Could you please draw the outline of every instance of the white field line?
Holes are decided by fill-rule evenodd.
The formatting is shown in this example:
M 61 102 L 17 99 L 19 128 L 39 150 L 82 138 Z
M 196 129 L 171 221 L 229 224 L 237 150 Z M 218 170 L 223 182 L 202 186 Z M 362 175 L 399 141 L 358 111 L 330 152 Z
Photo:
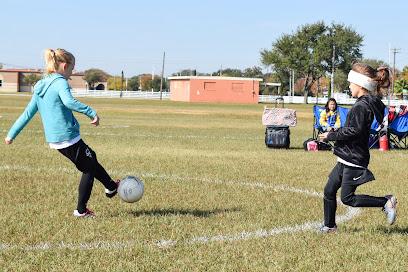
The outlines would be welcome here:
M 214 242 L 230 242 L 253 239 L 257 239 L 269 237 L 287 233 L 290 234 L 307 231 L 318 231 L 318 227 L 323 223 L 320 221 L 309 221 L 301 224 L 274 228 L 268 230 L 262 229 L 251 231 L 244 231 L 233 234 L 221 234 L 213 236 L 199 236 L 183 240 L 174 240 L 162 239 L 147 243 L 148 245 L 152 243 L 161 248 L 168 248 L 176 245 L 203 244 Z M 151 173 L 140 173 L 139 175 L 144 178 L 155 178 L 164 181 L 191 181 L 202 182 L 232 186 L 240 186 L 255 189 L 279 191 L 303 194 L 308 196 L 322 198 L 323 194 L 314 191 L 292 187 L 283 184 L 279 185 L 268 185 L 263 182 L 235 181 L 231 180 L 227 181 L 212 179 L 188 177 L 184 177 L 173 175 L 167 175 Z M 67 243 L 62 241 L 58 243 L 45 242 L 33 245 L 18 246 L 0 243 L 0 251 L 5 250 L 17 249 L 28 251 L 48 250 L 57 249 L 84 250 L 107 249 L 120 249 L 133 247 L 137 244 L 146 244 L 145 241 L 97 241 L 89 243 Z M 347 207 L 347 214 L 336 216 L 337 223 L 342 223 L 350 220 L 360 214 L 361 210 L 357 208 Z M 0 170 L 20 170 L 30 171 L 35 169 L 26 166 L 6 165 L 1 165 Z M 78 172 L 74 169 L 70 169 L 62 167 L 57 169 L 66 173 L 73 173 Z M 48 168 L 43 168 L 39 171 L 52 171 Z M 121 172 L 116 174 L 123 176 L 128 173 Z M 341 204 L 340 200 L 337 201 Z

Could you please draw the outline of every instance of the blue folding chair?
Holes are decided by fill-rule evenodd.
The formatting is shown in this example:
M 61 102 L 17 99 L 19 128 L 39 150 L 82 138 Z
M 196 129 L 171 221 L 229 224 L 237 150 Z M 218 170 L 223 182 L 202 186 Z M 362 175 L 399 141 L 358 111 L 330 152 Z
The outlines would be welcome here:
M 391 147 L 396 148 L 402 148 L 407 149 L 408 147 L 407 143 L 408 133 L 408 112 L 404 112 L 406 113 L 399 115 L 389 124 L 388 129 L 388 134 L 391 146 Z
M 320 116 L 321 112 L 325 110 L 325 107 L 323 106 L 314 105 L 313 108 L 314 121 L 313 132 L 313 139 L 317 139 L 318 135 L 324 131 L 323 127 L 319 124 Z M 340 115 L 340 121 L 341 125 L 339 126 L 343 127 L 345 123 L 349 109 L 344 107 L 338 106 L 337 111 Z

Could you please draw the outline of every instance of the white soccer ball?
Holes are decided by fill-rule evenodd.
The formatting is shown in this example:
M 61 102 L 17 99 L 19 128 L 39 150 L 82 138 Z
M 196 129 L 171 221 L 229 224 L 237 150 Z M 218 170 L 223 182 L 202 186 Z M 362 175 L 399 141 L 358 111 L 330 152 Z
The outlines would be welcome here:
M 121 199 L 126 202 L 131 203 L 139 201 L 142 197 L 144 192 L 144 185 L 141 179 L 137 177 L 133 176 L 128 176 L 126 177 L 120 181 L 118 189 L 118 194 Z

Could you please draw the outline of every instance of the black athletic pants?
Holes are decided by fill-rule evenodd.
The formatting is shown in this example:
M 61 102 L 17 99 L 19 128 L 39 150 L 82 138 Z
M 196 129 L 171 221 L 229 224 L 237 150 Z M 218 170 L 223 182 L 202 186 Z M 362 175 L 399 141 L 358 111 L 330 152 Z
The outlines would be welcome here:
M 58 151 L 73 162 L 78 170 L 82 172 L 78 190 L 79 194 L 78 200 L 77 209 L 79 213 L 84 213 L 86 210 L 87 203 L 90 197 L 93 185 L 94 178 L 98 179 L 107 189 L 112 190 L 116 189 L 116 184 L 110 177 L 103 167 L 99 163 L 96 156 L 95 152 L 82 141 L 84 140 L 80 140 L 75 144 L 66 148 L 58 149 Z
M 341 201 L 346 205 L 354 207 L 384 207 L 388 199 L 384 197 L 377 197 L 366 195 L 356 195 L 355 192 L 358 186 L 375 179 L 371 171 L 365 168 L 359 168 L 347 166 L 341 163 L 337 163 L 330 174 L 328 181 L 324 189 L 324 224 L 328 227 L 332 227 L 336 226 L 335 217 L 337 205 L 336 197 L 337 191 L 341 188 Z

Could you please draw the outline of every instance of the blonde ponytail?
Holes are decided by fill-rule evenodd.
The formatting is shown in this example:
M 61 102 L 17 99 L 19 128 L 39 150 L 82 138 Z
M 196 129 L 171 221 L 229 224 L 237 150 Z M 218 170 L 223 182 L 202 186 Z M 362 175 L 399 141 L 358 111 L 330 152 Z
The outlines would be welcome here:
M 63 49 L 55 49 L 57 50 L 50 49 L 46 49 L 44 53 L 45 65 L 45 74 L 49 74 L 57 72 L 60 63 L 74 64 L 75 62 L 75 57 L 69 52 Z

